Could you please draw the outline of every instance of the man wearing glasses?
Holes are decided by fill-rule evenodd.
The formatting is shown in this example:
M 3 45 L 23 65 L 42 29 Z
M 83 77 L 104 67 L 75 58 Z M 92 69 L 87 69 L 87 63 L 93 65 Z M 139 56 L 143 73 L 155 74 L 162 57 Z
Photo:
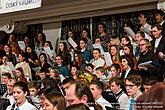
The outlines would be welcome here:
M 142 79 L 140 75 L 136 74 L 133 74 L 129 76 L 125 79 L 125 85 L 127 93 L 129 97 L 129 100 L 128 105 L 125 106 L 128 106 L 129 109 L 127 110 L 135 110 L 134 107 L 134 102 L 142 93 L 140 90 L 141 85 L 142 83 Z
M 156 67 L 158 64 L 158 60 L 155 56 L 151 49 L 151 45 L 148 39 L 142 39 L 142 41 L 141 39 L 139 43 L 140 49 L 140 56 L 138 62 L 138 64 L 141 64 L 145 62 L 152 61 L 152 65 L 156 66 L 154 67 L 145 66 L 138 66 L 140 76 L 141 75 L 143 79 L 144 81 L 147 77 L 147 79 L 158 80 L 158 75 L 156 74 L 159 74 L 158 71 L 159 73 L 158 69 L 160 68 L 156 68 Z

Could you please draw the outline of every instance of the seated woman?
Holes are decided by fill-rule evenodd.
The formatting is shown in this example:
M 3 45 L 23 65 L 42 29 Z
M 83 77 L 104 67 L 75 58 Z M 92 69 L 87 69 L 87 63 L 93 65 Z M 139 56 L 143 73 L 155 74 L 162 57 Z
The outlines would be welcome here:
M 20 66 L 19 69 L 18 67 L 15 71 L 15 74 L 14 74 L 16 78 L 17 81 L 19 81 L 23 82 L 28 83 L 27 79 L 28 81 L 28 77 L 25 77 L 23 70 Z
M 15 100 L 15 103 L 12 105 L 8 106 L 6 110 L 37 110 L 37 108 L 35 107 L 30 103 L 28 101 L 26 97 L 26 96 L 30 96 L 29 95 L 28 85 L 26 83 L 22 82 L 16 82 L 14 85 L 13 95 Z
M 94 49 L 93 50 L 93 56 L 94 58 L 89 62 L 92 63 L 94 66 L 94 70 L 98 67 L 103 67 L 105 64 L 105 60 L 101 57 L 101 53 L 100 49 L 96 48 Z
M 1 75 L 0 76 L 5 73 L 10 73 L 10 74 L 13 78 L 13 74 L 12 71 L 10 67 L 7 63 L 8 61 L 9 63 L 9 59 L 6 55 L 4 56 L 3 56 L 2 60 L 3 64 L 1 65 L 0 66 L 0 73 Z
M 56 92 L 53 92 L 44 94 L 45 95 L 44 108 L 46 110 L 65 110 L 66 106 L 66 104 L 65 97 L 60 93 Z
M 25 77 L 29 80 L 33 79 L 32 78 L 31 69 L 29 65 L 30 64 L 25 61 L 25 57 L 24 53 L 19 53 L 18 55 L 19 63 L 16 64 L 15 68 L 20 68 L 20 66 L 23 70 Z

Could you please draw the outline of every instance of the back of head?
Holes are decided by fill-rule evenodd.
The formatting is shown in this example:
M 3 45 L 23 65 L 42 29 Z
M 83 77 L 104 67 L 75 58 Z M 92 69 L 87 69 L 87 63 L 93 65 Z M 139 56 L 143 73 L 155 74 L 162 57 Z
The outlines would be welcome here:
M 50 93 L 45 95 L 46 99 L 47 99 L 54 105 L 52 106 L 57 106 L 57 110 L 65 110 L 66 106 L 66 103 L 65 98 L 61 93 L 57 92 L 52 92 Z
M 164 93 L 165 89 L 165 83 L 161 83 L 163 84 L 159 84 L 154 86 L 146 92 L 143 93 L 136 101 L 136 110 L 157 110 L 155 109 L 160 110 L 164 110 L 165 108 L 165 100 L 164 96 L 165 97 Z
M 94 99 L 89 87 L 85 84 L 80 82 L 75 82 L 76 86 L 76 88 L 75 92 L 78 97 L 83 97 L 81 96 L 86 95 L 88 97 L 88 101 L 86 102 L 90 103 L 94 103 Z

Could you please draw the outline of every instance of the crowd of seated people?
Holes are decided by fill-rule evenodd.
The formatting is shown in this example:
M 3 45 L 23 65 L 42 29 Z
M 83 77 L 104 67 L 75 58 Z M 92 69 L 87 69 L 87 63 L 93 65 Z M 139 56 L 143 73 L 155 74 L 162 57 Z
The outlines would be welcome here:
M 131 36 L 129 32 L 121 34 L 124 35 L 119 39 L 118 43 L 113 42 L 113 37 L 106 32 L 106 24 L 102 23 L 99 23 L 97 32 L 100 35 L 91 40 L 88 29 L 83 29 L 79 37 L 73 29 L 68 30 L 68 34 L 65 39 L 58 39 L 55 49 L 53 49 L 51 42 L 47 40 L 45 33 L 38 33 L 32 44 L 28 36 L 24 37 L 25 46 L 24 49 L 20 46 L 14 33 L 10 34 L 7 44 L 1 44 L 0 69 L 0 108 L 3 110 L 155 110 L 154 106 L 160 109 L 158 110 L 165 110 L 165 102 L 163 94 L 160 90 L 163 90 L 165 84 L 163 83 L 165 78 L 165 27 L 164 12 L 160 10 L 156 10 L 155 13 L 156 24 L 151 26 L 147 21 L 148 17 L 144 12 L 140 13 L 139 18 L 140 26 L 139 30 L 135 32 L 135 36 Z M 151 99 L 156 103 L 151 103 Z M 148 105 L 142 105 L 148 102 Z M 149 95 L 154 95 L 153 97 Z

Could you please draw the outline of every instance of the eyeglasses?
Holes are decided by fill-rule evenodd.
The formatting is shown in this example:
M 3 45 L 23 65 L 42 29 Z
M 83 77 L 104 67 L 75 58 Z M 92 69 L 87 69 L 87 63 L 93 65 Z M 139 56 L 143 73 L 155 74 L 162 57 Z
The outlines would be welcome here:
M 126 85 L 128 84 L 125 84 L 125 87 L 129 87 L 131 89 L 135 86 L 137 85 L 130 84 Z

